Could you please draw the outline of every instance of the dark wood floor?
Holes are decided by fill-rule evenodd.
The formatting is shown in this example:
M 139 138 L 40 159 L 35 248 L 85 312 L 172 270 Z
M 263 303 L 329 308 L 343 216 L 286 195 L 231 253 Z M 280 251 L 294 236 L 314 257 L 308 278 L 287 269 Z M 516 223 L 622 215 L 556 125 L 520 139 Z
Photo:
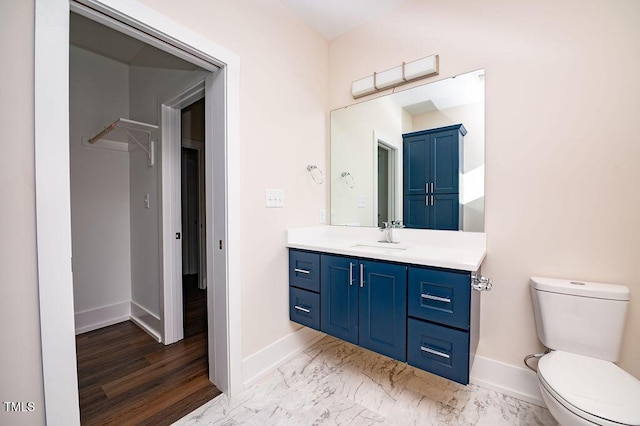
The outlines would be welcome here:
M 189 316 L 195 319 L 189 330 L 190 335 L 180 342 L 167 346 L 157 342 L 133 323 L 129 321 L 76 336 L 81 421 L 83 425 L 169 425 L 221 393 L 208 380 L 207 340 L 206 333 L 206 313 L 203 327 L 202 315 L 191 312 Z M 190 297 L 185 306 L 195 306 L 204 302 L 194 302 Z M 206 291 L 192 294 L 201 297 Z
M 206 333 L 207 329 L 207 317 L 206 290 L 202 290 L 198 288 L 198 274 L 193 275 L 187 275 L 183 276 L 183 312 L 184 316 L 183 321 L 185 338 L 191 336 L 202 333 Z

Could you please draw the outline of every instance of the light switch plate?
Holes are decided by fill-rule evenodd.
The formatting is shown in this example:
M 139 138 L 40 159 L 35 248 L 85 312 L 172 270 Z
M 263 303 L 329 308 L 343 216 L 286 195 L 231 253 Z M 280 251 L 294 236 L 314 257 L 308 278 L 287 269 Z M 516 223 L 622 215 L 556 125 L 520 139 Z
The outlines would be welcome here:
M 265 198 L 265 206 L 269 208 L 280 208 L 284 207 L 284 191 L 280 189 L 266 189 Z

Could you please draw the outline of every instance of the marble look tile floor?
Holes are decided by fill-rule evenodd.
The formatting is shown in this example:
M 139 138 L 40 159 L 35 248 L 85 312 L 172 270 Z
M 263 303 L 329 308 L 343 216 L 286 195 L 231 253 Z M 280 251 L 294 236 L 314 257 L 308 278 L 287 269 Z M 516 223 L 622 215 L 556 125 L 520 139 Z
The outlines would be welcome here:
M 485 425 L 489 426 L 510 425 L 557 425 L 547 409 L 473 385 L 463 386 L 334 338 L 327 336 L 232 398 L 223 394 L 178 421 L 173 425 L 261 425 Z

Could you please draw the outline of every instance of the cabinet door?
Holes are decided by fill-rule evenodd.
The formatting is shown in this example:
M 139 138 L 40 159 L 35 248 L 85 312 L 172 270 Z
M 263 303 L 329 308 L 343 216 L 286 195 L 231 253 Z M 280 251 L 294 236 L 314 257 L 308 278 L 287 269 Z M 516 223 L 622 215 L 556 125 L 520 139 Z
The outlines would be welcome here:
M 403 222 L 406 227 L 410 228 L 427 229 L 431 227 L 430 220 L 431 207 L 427 205 L 429 201 L 429 195 L 424 194 L 420 195 L 404 196 L 403 213 Z
M 406 227 L 421 229 L 456 230 L 460 229 L 459 218 L 460 211 L 459 198 L 459 194 L 437 194 L 435 195 L 421 195 L 405 196 L 404 199 L 403 221 Z
M 358 344 L 358 294 L 359 270 L 357 261 L 349 258 L 327 255 L 321 255 L 321 307 L 320 330 L 326 333 L 354 344 Z
M 358 284 L 360 288 L 359 301 L 359 345 L 366 348 L 401 361 L 406 361 L 406 328 L 407 268 L 403 265 L 391 264 L 383 262 L 361 261 L 359 271 L 361 275 Z
M 430 228 L 440 230 L 461 230 L 459 220 L 460 209 L 459 198 L 459 194 L 437 194 L 432 197 L 433 205 L 430 206 L 429 219 Z
M 456 129 L 434 133 L 431 137 L 431 143 L 432 157 L 430 182 L 433 182 L 433 194 L 454 193 L 459 193 L 459 131 Z
M 404 136 L 403 143 L 403 186 L 404 196 L 426 194 L 428 191 L 427 185 L 431 182 L 430 169 L 431 160 L 430 134 L 412 134 Z

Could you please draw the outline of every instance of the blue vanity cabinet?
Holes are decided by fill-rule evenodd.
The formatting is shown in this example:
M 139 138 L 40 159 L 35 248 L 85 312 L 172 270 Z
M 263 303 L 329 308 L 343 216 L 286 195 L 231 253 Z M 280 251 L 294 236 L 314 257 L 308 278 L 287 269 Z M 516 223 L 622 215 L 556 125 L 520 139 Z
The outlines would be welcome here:
M 320 330 L 320 253 L 297 250 L 289 250 L 289 308 L 290 320 L 314 329 Z
M 450 230 L 458 230 L 460 226 L 459 179 L 461 147 L 466 130 L 462 124 L 403 134 L 403 190 L 404 212 L 403 220 L 406 226 L 413 228 Z
M 479 331 L 479 292 L 471 290 L 471 272 L 425 267 L 411 266 L 408 273 L 408 318 L 407 361 L 411 365 L 465 385 L 469 383 L 469 372 L 477 346 Z
M 366 348 L 401 361 L 406 361 L 406 266 L 392 263 L 366 260 L 330 255 L 321 255 L 321 331 Z
M 469 384 L 469 373 L 477 347 L 479 332 L 479 292 L 471 289 L 471 272 L 424 266 L 403 264 L 294 249 L 289 249 L 289 280 L 290 320 L 301 324 L 462 384 Z

